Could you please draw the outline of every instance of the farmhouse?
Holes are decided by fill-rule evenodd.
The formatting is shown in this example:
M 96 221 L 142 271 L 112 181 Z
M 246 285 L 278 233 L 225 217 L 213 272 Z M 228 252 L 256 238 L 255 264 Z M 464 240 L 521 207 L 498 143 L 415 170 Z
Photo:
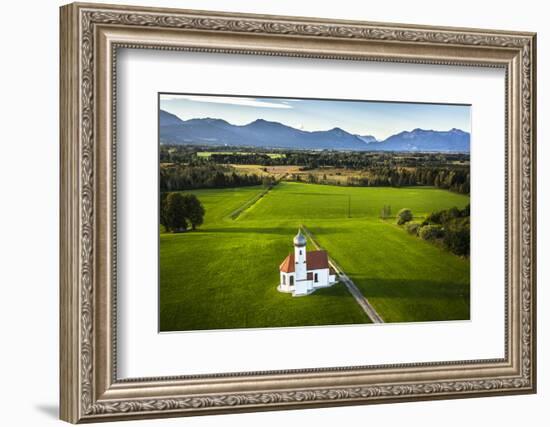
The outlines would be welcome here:
M 336 277 L 335 273 L 329 265 L 327 252 L 323 250 L 312 251 L 306 252 L 306 237 L 302 234 L 300 230 L 293 240 L 294 246 L 294 253 L 289 254 L 280 265 L 280 282 L 278 289 L 280 292 L 291 293 L 295 296 L 307 295 L 319 288 L 328 287 L 336 283 Z

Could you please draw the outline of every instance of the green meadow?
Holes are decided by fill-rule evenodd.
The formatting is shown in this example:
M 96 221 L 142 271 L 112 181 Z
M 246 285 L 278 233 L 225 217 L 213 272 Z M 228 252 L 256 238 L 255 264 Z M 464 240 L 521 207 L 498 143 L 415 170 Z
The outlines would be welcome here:
M 305 225 L 359 288 L 386 322 L 404 322 L 469 319 L 469 260 L 460 258 L 436 246 L 409 235 L 392 221 L 378 219 L 383 205 L 390 205 L 394 214 L 401 208 L 410 208 L 416 217 L 422 217 L 433 211 L 455 206 L 462 208 L 470 202 L 468 196 L 428 187 L 392 188 L 382 187 L 348 187 L 282 182 L 254 203 L 250 204 L 265 189 L 261 187 L 199 190 L 193 191 L 205 206 L 205 223 L 197 231 L 175 234 L 160 232 L 160 331 L 170 331 L 369 323 L 368 318 L 342 284 L 319 290 L 309 296 L 297 298 L 278 292 L 279 264 L 293 250 L 292 239 L 301 224 Z M 251 205 L 236 217 L 232 214 L 244 205 Z M 309 243 L 308 250 L 315 249 Z

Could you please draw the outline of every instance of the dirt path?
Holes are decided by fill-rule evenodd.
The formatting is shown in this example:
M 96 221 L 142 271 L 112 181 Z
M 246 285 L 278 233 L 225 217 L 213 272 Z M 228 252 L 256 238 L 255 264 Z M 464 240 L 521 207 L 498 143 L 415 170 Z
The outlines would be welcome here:
M 345 273 L 341 267 L 329 256 L 329 264 L 336 272 L 339 278 L 345 285 L 350 293 L 369 318 L 374 323 L 385 323 L 381 317 L 355 284 Z M 303 224 L 301 227 L 304 233 L 318 250 L 322 248 L 315 239 L 311 232 Z
M 266 195 L 272 190 L 272 187 L 270 186 L 246 202 L 238 208 L 225 217 L 230 219 L 235 220 L 245 211 L 253 206 Z
M 246 202 L 228 215 L 225 217 L 231 219 L 236 220 L 240 215 L 253 206 L 258 202 L 265 196 L 281 181 L 289 174 L 284 174 L 272 185 L 268 187 L 260 193 L 255 196 L 251 199 Z

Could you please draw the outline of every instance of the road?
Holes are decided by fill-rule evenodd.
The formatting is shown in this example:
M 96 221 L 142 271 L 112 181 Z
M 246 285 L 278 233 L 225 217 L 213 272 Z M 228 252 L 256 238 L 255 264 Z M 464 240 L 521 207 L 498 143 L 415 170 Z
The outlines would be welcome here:
M 385 323 L 381 317 L 355 284 L 345 273 L 341 267 L 329 256 L 329 264 L 335 271 L 340 279 L 345 285 L 350 293 L 369 318 L 374 323 Z M 311 233 L 303 224 L 301 227 L 304 233 L 317 249 L 321 250 L 322 248 L 317 242 Z

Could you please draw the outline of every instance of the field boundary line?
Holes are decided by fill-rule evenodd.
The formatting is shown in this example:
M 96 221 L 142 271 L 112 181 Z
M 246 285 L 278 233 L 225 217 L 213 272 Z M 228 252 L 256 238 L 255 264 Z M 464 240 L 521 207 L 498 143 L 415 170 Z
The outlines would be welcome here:
M 260 193 L 256 195 L 251 199 L 247 201 L 242 205 L 238 208 L 226 216 L 226 218 L 231 218 L 229 219 L 235 220 L 246 210 L 254 205 L 268 193 L 271 191 L 272 187 L 268 187 L 268 188 L 264 190 Z
M 373 323 L 384 323 L 384 321 L 360 290 L 351 279 L 347 276 L 342 268 L 329 256 L 328 258 L 329 264 L 336 272 L 350 293 L 366 314 Z M 304 233 L 318 250 L 322 250 L 323 249 L 311 232 L 306 226 L 302 225 L 300 226 Z
M 275 183 L 269 186 L 260 193 L 255 196 L 251 199 L 247 201 L 242 205 L 238 208 L 226 216 L 225 218 L 229 218 L 235 220 L 246 210 L 253 206 L 261 199 L 266 195 L 278 184 L 289 174 L 284 174 L 275 181 Z

